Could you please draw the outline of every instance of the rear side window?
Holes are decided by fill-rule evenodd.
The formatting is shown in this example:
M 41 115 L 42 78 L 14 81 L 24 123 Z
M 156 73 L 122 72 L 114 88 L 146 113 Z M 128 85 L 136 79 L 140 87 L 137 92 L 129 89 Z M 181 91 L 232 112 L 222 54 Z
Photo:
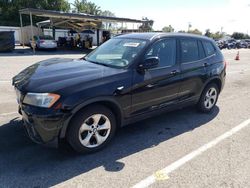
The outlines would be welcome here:
M 199 51 L 198 44 L 197 40 L 191 39 L 182 39 L 180 40 L 181 50 L 181 61 L 182 63 L 196 61 L 200 59 L 199 56 Z
M 208 56 L 210 56 L 214 54 L 215 53 L 215 49 L 214 45 L 210 42 L 206 41 L 203 41 L 204 48 L 207 55 Z
M 198 41 L 199 53 L 199 55 L 200 59 L 204 59 L 206 57 L 203 46 L 202 45 L 201 41 Z

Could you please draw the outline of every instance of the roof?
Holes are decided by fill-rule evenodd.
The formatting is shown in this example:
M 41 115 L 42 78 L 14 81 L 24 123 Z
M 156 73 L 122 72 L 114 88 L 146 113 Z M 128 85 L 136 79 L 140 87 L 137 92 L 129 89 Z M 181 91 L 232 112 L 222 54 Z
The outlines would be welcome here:
M 33 15 L 41 17 L 47 17 L 61 19 L 68 19 L 77 20 L 82 19 L 80 20 L 94 21 L 113 22 L 121 22 L 140 23 L 146 22 L 148 21 L 133 19 L 127 18 L 113 17 L 103 16 L 99 16 L 82 13 L 70 13 L 59 11 L 49 10 L 35 9 L 31 8 L 27 8 L 25 9 L 19 10 L 20 13 L 29 15 L 30 13 Z
M 186 33 L 171 33 L 155 32 L 151 32 L 147 33 L 135 33 L 120 35 L 116 37 L 119 38 L 133 38 L 137 39 L 152 40 L 156 38 L 169 37 L 190 37 L 200 39 L 207 40 L 211 40 L 209 41 L 213 40 L 209 38 L 208 37 L 194 34 Z

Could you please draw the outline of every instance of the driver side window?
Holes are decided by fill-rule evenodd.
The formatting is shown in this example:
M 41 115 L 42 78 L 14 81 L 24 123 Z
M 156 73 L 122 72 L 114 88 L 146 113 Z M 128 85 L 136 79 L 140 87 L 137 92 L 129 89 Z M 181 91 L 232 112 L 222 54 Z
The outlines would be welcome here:
M 152 45 L 152 46 L 147 52 L 145 58 L 146 59 L 150 57 L 158 57 L 159 59 L 159 67 L 170 67 L 174 65 L 175 65 L 176 59 L 176 40 L 174 39 L 164 39 L 159 41 L 158 41 Z

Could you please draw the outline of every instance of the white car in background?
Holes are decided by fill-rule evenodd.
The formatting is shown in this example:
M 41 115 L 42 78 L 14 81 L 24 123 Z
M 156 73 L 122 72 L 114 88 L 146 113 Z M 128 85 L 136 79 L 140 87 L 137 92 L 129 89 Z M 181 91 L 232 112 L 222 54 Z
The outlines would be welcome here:
M 53 37 L 49 35 L 45 35 L 43 36 L 34 36 L 35 48 L 38 49 L 57 49 L 57 43 L 53 38 Z M 30 45 L 32 48 L 32 40 L 30 40 Z

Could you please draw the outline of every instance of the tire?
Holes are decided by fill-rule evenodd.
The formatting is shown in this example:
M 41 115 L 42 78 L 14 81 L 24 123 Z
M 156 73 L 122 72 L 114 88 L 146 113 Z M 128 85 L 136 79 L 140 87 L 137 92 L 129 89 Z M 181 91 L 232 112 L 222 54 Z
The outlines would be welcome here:
M 203 91 L 201 95 L 200 99 L 197 105 L 197 109 L 201 112 L 204 113 L 208 113 L 212 111 L 216 105 L 218 98 L 219 94 L 219 90 L 217 85 L 214 83 L 210 83 L 212 84 L 207 85 Z
M 76 152 L 83 153 L 90 153 L 98 151 L 108 144 L 113 137 L 115 133 L 116 129 L 116 120 L 114 115 L 111 110 L 101 105 L 91 105 L 78 112 L 73 118 L 69 125 L 67 133 L 67 140 L 71 146 Z

